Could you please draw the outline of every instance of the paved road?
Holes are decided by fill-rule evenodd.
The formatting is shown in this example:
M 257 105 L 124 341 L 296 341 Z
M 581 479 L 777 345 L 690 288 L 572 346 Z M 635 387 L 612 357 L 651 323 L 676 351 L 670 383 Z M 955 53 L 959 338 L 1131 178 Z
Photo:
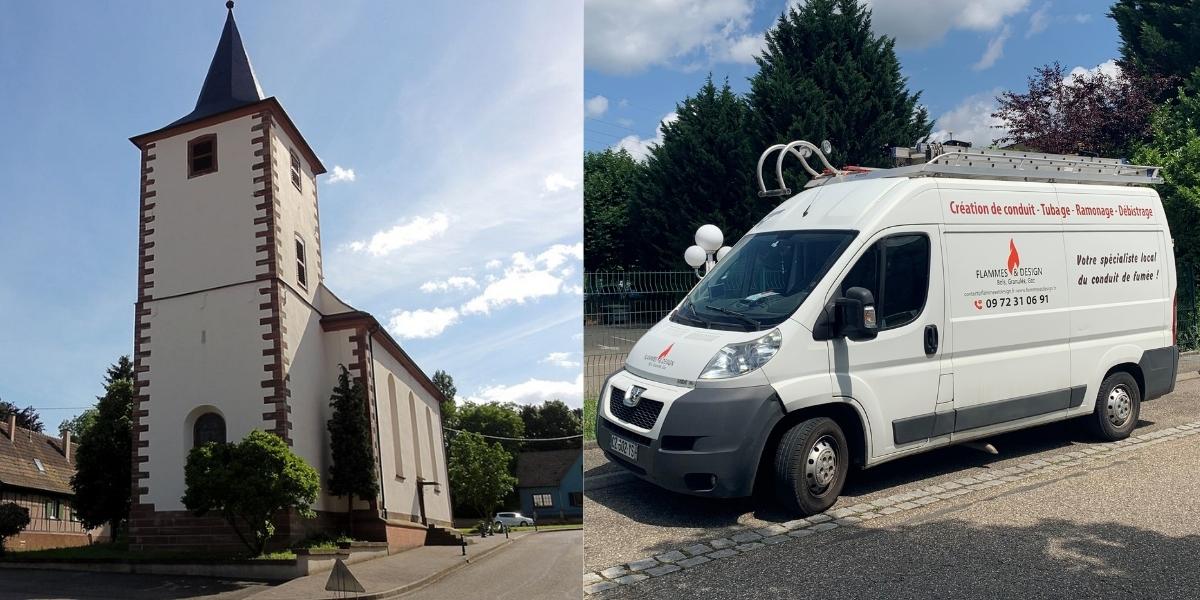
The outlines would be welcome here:
M 656 555 L 687 545 L 787 521 L 793 517 L 781 511 L 769 499 L 709 500 L 671 493 L 641 481 L 600 489 L 586 489 L 585 511 L 588 534 L 585 540 L 585 569 L 596 570 Z M 959 445 L 888 463 L 876 468 L 851 474 L 845 493 L 833 509 L 842 508 L 945 482 L 1098 445 L 1074 423 L 1066 422 L 1000 436 L 990 440 L 1001 453 L 994 457 Z M 1180 381 L 1174 394 L 1144 404 L 1137 435 L 1200 419 L 1200 380 Z M 586 457 L 587 476 L 607 472 L 607 466 L 591 452 Z M 901 549 L 891 551 L 891 556 L 904 559 L 912 553 Z M 771 570 L 768 559 L 759 565 L 762 572 Z M 1179 498 L 1180 502 L 1197 503 L 1194 498 Z M 1200 461 L 1186 465 L 1194 470 Z M 1104 479 L 1096 479 L 1094 485 L 1102 485 Z M 958 552 L 971 553 L 970 546 Z
M 602 598 L 782 598 L 817 597 L 831 599 L 885 598 L 906 599 L 931 598 L 1099 598 L 1192 599 L 1200 597 L 1200 571 L 1195 568 L 1200 551 L 1200 511 L 1196 511 L 1200 487 L 1195 471 L 1200 462 L 1200 435 L 1135 445 L 1119 453 L 1099 453 L 1100 460 L 1071 461 L 1060 470 L 919 508 L 795 539 L 791 538 L 719 560 L 603 593 Z
M 459 600 L 578 600 L 582 594 L 579 576 L 582 559 L 583 530 L 538 533 L 524 537 L 510 546 L 467 567 L 428 587 L 403 597 L 415 600 L 443 600 L 451 598 Z
M 217 580 L 212 578 L 73 572 L 25 569 L 17 570 L 0 569 L 0 600 L 113 600 L 180 600 L 184 599 L 223 600 L 240 600 L 265 588 L 266 584 Z

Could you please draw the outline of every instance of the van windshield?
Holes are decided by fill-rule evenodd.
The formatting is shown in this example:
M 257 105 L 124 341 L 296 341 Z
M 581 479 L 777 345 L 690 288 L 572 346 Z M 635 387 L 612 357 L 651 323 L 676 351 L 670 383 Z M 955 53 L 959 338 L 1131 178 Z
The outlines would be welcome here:
M 854 238 L 855 231 L 824 231 L 802 230 L 766 232 L 744 237 L 718 265 L 697 284 L 677 311 L 671 317 L 672 321 L 699 327 L 723 329 L 763 330 L 777 325 L 792 315 Z

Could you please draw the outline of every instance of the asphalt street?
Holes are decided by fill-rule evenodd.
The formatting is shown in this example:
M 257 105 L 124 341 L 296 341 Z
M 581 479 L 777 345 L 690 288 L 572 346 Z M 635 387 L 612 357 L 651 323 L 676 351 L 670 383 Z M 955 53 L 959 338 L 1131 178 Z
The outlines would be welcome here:
M 523 537 L 507 548 L 485 558 L 425 588 L 404 596 L 405 599 L 426 600 L 444 600 L 453 598 L 459 600 L 578 600 L 581 595 L 579 572 L 582 556 L 583 530 L 572 530 L 541 533 Z
M 932 508 L 876 519 L 867 528 L 838 530 L 810 539 L 795 540 L 604 593 L 621 597 L 735 597 L 752 588 L 756 597 L 795 596 L 817 588 L 821 597 L 903 597 L 907 588 L 916 597 L 951 596 L 1005 597 L 1009 594 L 1046 598 L 1046 590 L 1018 582 L 1071 572 L 1078 597 L 1117 596 L 1134 588 L 1091 588 L 1107 578 L 1128 585 L 1130 577 L 1109 576 L 1113 573 L 1143 573 L 1167 597 L 1195 583 L 1195 569 L 1183 561 L 1187 555 L 1200 556 L 1200 523 L 1191 512 L 1198 508 L 1194 473 L 1200 463 L 1197 436 L 1134 452 L 1126 462 L 1083 474 L 1065 474 L 1060 483 L 1045 483 L 1024 492 L 1025 482 L 997 491 L 997 497 L 983 502 L 977 494 L 935 505 L 942 518 L 919 522 Z M 641 481 L 586 491 L 585 561 L 588 572 L 656 555 L 684 546 L 784 522 L 794 517 L 779 510 L 769 499 L 707 500 L 667 492 Z M 992 438 L 999 456 L 960 446 L 938 450 L 853 474 L 835 510 L 920 488 L 1099 445 L 1074 423 L 1066 422 Z M 1181 381 L 1172 395 L 1144 404 L 1137 435 L 1200 419 L 1200 380 Z M 972 581 L 997 581 L 1001 575 L 1015 580 L 1009 587 L 963 588 Z M 589 475 L 611 471 L 592 451 L 586 462 Z M 1167 584 L 1174 570 L 1188 571 L 1173 575 L 1181 587 Z M 882 595 L 880 586 L 897 591 Z M 1200 587 L 1187 597 L 1200 597 Z
M 183 600 L 240 600 L 266 588 L 267 584 L 218 580 L 213 578 L 57 571 L 26 569 L 0 569 L 0 600 Z

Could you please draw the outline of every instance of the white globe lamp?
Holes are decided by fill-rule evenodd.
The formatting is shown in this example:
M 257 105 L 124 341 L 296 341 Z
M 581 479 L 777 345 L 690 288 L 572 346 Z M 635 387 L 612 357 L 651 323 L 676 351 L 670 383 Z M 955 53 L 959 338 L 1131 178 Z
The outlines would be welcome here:
M 718 262 L 724 259 L 724 257 L 731 251 L 731 247 L 727 246 L 723 246 L 716 252 L 715 257 Z
M 704 249 L 697 245 L 693 245 L 685 250 L 684 257 L 688 265 L 695 269 L 697 269 L 705 265 L 707 254 Z
M 715 252 L 722 247 L 723 241 L 723 234 L 717 226 L 711 224 L 707 224 L 702 226 L 696 231 L 695 238 L 696 245 L 700 247 L 703 251 L 710 253 Z

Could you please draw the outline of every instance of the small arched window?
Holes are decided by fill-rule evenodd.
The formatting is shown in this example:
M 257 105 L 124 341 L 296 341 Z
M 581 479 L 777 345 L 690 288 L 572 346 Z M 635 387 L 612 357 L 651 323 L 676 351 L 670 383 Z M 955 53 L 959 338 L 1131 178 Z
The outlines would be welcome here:
M 209 442 L 222 443 L 226 442 L 226 425 L 224 420 L 219 414 L 209 412 L 199 416 L 196 420 L 193 427 L 193 447 L 198 447 Z

